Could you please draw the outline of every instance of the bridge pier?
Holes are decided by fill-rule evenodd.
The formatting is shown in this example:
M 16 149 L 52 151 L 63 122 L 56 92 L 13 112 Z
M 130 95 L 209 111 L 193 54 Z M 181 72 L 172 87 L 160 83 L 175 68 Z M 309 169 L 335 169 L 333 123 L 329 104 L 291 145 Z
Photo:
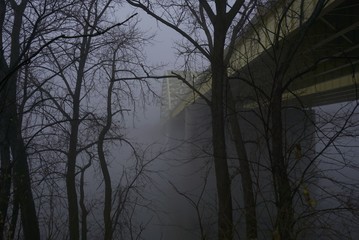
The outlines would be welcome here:
M 216 193 L 211 144 L 211 121 L 209 108 L 203 102 L 199 101 L 190 105 L 183 111 L 167 123 L 167 149 L 171 150 L 163 158 L 168 166 L 167 171 L 168 183 L 165 189 L 166 200 L 165 211 L 168 215 L 165 239 L 200 239 L 201 231 L 209 239 L 216 237 Z M 287 168 L 295 194 L 293 200 L 296 213 L 307 212 L 313 207 L 309 204 L 316 204 L 309 198 L 315 194 L 312 188 L 311 175 L 316 175 L 316 166 L 312 161 L 315 154 L 315 142 L 314 111 L 290 108 L 283 113 L 285 132 L 284 137 Z M 266 127 L 254 111 L 250 112 L 239 112 L 240 122 L 248 155 L 250 159 L 257 209 L 259 239 L 271 239 L 276 212 L 275 198 L 272 179 L 269 153 L 270 143 L 265 141 L 270 139 L 270 132 L 265 133 Z M 232 178 L 233 204 L 237 236 L 244 240 L 245 234 L 245 227 L 241 178 L 239 174 L 239 165 L 230 132 L 227 133 L 227 141 L 230 171 Z M 309 240 L 305 230 L 300 235 Z M 302 228 L 306 227 L 306 222 L 302 222 Z

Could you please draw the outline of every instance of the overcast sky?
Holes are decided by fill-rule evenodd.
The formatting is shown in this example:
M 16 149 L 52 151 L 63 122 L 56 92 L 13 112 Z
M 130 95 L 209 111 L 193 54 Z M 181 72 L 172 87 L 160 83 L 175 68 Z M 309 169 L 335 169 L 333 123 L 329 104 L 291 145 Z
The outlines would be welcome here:
M 179 35 L 172 30 L 162 24 L 158 22 L 148 15 L 142 11 L 138 9 L 133 12 L 137 12 L 141 21 L 139 24 L 140 28 L 146 31 L 150 34 L 155 34 L 152 45 L 146 47 L 146 51 L 149 63 L 156 65 L 166 65 L 163 70 L 170 70 L 175 69 L 176 62 L 176 58 L 175 41 L 180 39 Z
M 137 12 L 139 21 L 138 27 L 149 35 L 154 35 L 151 45 L 145 46 L 145 53 L 147 57 L 147 62 L 143 64 L 149 66 L 163 66 L 155 73 L 159 75 L 163 74 L 167 71 L 177 69 L 176 64 L 176 58 L 175 41 L 179 39 L 179 35 L 172 30 L 159 23 L 140 9 L 136 9 L 126 4 L 125 4 L 117 9 L 114 7 L 113 12 L 116 22 L 122 22 L 128 17 Z M 149 102 L 149 104 L 143 112 L 138 109 L 136 114 L 139 118 L 135 122 L 135 128 L 139 128 L 141 129 L 159 124 L 160 120 L 160 104 L 156 104 L 155 102 Z M 161 81 L 149 80 L 153 83 L 152 86 L 156 91 L 159 96 L 161 93 Z M 129 122 L 132 122 L 131 116 Z M 160 103 L 159 100 L 156 102 Z

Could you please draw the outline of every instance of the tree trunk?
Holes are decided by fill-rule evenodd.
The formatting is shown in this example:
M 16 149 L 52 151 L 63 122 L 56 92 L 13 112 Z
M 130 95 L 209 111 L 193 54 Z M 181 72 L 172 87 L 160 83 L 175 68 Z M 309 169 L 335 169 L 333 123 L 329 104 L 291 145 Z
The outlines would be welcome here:
M 212 115 L 212 139 L 215 169 L 218 200 L 218 234 L 220 240 L 231 240 L 233 236 L 232 199 L 231 192 L 231 185 L 228 168 L 225 138 L 223 103 L 223 94 L 222 87 L 219 87 L 216 82 L 223 78 L 214 73 L 212 81 L 212 109 L 211 107 Z
M 89 212 L 88 211 L 85 205 L 85 187 L 84 189 L 85 181 L 84 182 L 85 173 L 86 169 L 91 166 L 91 158 L 89 162 L 89 163 L 84 166 L 81 170 L 80 177 L 80 197 L 79 202 L 81 210 L 81 239 L 83 240 L 87 240 L 87 233 L 88 229 L 87 224 L 87 217 Z
M 77 154 L 76 150 L 77 150 L 78 123 L 78 119 L 72 119 L 71 126 L 71 131 L 67 162 L 66 181 L 67 196 L 68 202 L 69 224 L 69 228 L 70 240 L 79 240 L 79 226 L 78 205 L 77 201 L 76 182 L 76 173 L 75 171 Z
M 106 124 L 101 131 L 98 140 L 97 149 L 98 147 L 98 155 L 100 163 L 101 170 L 103 175 L 105 188 L 105 198 L 103 214 L 104 220 L 105 233 L 104 240 L 112 240 L 114 228 L 114 224 L 111 218 L 112 200 L 112 188 L 111 177 L 108 168 L 105 155 L 103 146 L 106 135 L 110 129 L 112 124 L 112 93 L 114 84 L 116 76 L 116 59 L 117 49 L 113 54 L 110 84 L 108 88 L 107 97 L 107 109 Z
M 231 184 L 228 168 L 226 147 L 225 134 L 224 105 L 224 87 L 226 79 L 226 72 L 223 61 L 224 51 L 223 49 L 225 37 L 224 33 L 217 32 L 215 35 L 213 60 L 211 64 L 212 76 L 212 103 L 211 107 L 212 125 L 212 140 L 217 188 L 218 200 L 218 236 L 219 240 L 231 240 L 233 237 L 233 224 L 232 207 Z
M 10 195 L 11 194 L 10 189 L 11 191 L 11 178 L 10 155 L 9 146 L 6 142 L 6 140 L 2 138 L 0 141 L 1 162 L 0 177 L 0 240 L 4 240 L 4 228 L 6 221 Z M 0 131 L 4 129 L 0 127 Z M 1 122 L 4 119 L 0 119 Z M 3 133 L 0 134 L 3 135 Z
M 18 197 L 16 193 L 15 192 L 14 196 L 12 212 L 11 220 L 8 233 L 7 240 L 13 240 L 15 237 L 15 233 L 18 220 L 19 210 L 19 206 Z
M 1 60 L 1 96 L 2 100 L 1 105 L 1 119 L 3 124 L 1 126 L 2 139 L 10 148 L 13 161 L 14 195 L 16 195 L 20 208 L 22 225 L 23 227 L 24 239 L 40 239 L 39 226 L 33 197 L 31 187 L 31 182 L 25 146 L 21 132 L 22 120 L 17 111 L 17 87 L 18 75 L 16 69 L 21 59 L 21 53 L 20 38 L 23 21 L 23 15 L 28 1 L 23 1 L 18 4 L 14 1 L 10 1 L 13 13 L 13 22 L 11 32 L 11 41 L 10 64 L 8 67 L 5 59 L 4 52 L 1 51 L 0 62 Z M 4 12 L 1 12 L 1 29 L 3 22 Z M 1 7 L 7 7 L 2 0 Z M 9 150 L 1 149 L 5 151 Z
M 104 134 L 101 134 L 99 140 L 98 147 L 98 151 L 101 169 L 104 178 L 105 192 L 105 198 L 103 214 L 104 220 L 104 227 L 105 229 L 104 240 L 112 240 L 113 229 L 112 228 L 111 214 L 112 202 L 112 191 L 111 180 L 109 172 L 107 166 L 103 149 Z
M 252 240 L 257 239 L 257 226 L 256 209 L 256 205 L 253 190 L 253 185 L 250 167 L 249 161 L 243 140 L 242 134 L 237 116 L 236 108 L 231 89 L 228 89 L 227 100 L 228 98 L 228 110 L 230 127 L 236 150 L 239 162 L 242 188 L 243 190 L 243 195 L 245 212 L 246 230 L 246 235 L 248 240 Z
M 21 217 L 23 228 L 24 235 L 25 239 L 32 240 L 40 239 L 39 227 L 36 212 L 34 201 L 31 189 L 31 182 L 27 160 L 24 143 L 19 133 L 17 133 L 18 139 L 12 145 L 12 153 L 14 157 L 14 183 L 15 191 L 17 191 L 19 203 L 20 203 Z
M 6 98 L 4 92 L 0 88 L 0 152 L 0 213 L 0 240 L 4 239 L 4 228 L 7 215 L 8 208 L 10 195 L 11 181 L 10 156 L 10 148 L 9 143 L 6 138 L 6 131 L 8 125 L 6 116 L 3 116 L 3 112 L 5 107 L 3 104 Z M 0 3 L 0 44 L 1 42 L 0 48 L 3 48 L 2 44 L 2 40 L 3 36 L 2 33 L 2 29 L 5 19 L 6 10 L 6 6 L 5 1 L 1 0 Z M 8 72 L 7 65 L 5 61 L 5 57 L 1 50 L 0 61 L 0 86 L 2 86 L 5 77 L 7 72 Z
M 14 163 L 13 167 L 14 183 L 14 190 L 17 195 L 21 212 L 21 219 L 23 227 L 24 237 L 26 239 L 40 239 L 39 226 L 33 197 L 31 189 L 31 181 L 24 142 L 21 133 L 21 120 L 18 116 L 16 104 L 17 100 L 16 95 L 16 88 L 17 74 L 14 74 L 9 80 L 7 87 L 7 91 L 5 92 L 7 100 L 5 103 L 4 116 L 8 117 L 8 125 L 6 130 L 7 132 L 7 137 L 10 145 Z
M 286 166 L 283 153 L 283 137 L 282 114 L 282 82 L 278 77 L 274 82 L 273 98 L 271 107 L 272 113 L 271 125 L 272 125 L 272 163 L 272 172 L 275 189 L 277 209 L 277 213 L 273 239 L 275 239 L 279 235 L 281 239 L 289 240 L 294 239 L 293 233 L 294 215 L 292 203 L 292 193 Z
M 82 85 L 84 78 L 85 67 L 89 51 L 91 41 L 91 37 L 83 36 L 80 49 L 80 56 L 78 62 L 79 66 L 78 67 L 76 79 L 76 84 L 72 100 L 72 112 L 70 136 L 70 140 L 69 144 L 67 164 L 66 179 L 66 183 L 68 203 L 69 222 L 69 226 L 70 240 L 79 240 L 80 238 L 78 197 L 77 198 L 76 183 L 76 168 L 77 152 L 78 138 L 80 122 L 80 107 L 81 91 Z M 84 35 L 88 34 L 88 25 L 85 25 L 84 31 Z

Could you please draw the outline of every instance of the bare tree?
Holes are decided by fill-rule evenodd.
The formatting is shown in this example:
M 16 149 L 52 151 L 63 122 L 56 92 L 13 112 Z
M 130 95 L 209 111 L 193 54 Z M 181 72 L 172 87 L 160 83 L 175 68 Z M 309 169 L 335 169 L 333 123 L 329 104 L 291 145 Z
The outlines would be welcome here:
M 209 63 L 210 74 L 212 79 L 211 88 L 211 101 L 207 102 L 211 108 L 213 152 L 217 185 L 218 207 L 218 239 L 233 239 L 233 232 L 232 199 L 230 178 L 226 148 L 225 133 L 225 98 L 224 94 L 227 85 L 228 67 L 229 62 L 233 53 L 234 45 L 240 31 L 253 11 L 255 1 L 244 2 L 240 0 L 231 2 L 227 1 L 214 1 L 216 2 L 201 1 L 197 2 L 193 1 L 136 1 L 128 0 L 127 2 L 133 6 L 141 9 L 160 22 L 178 32 L 189 44 L 184 47 L 185 54 L 197 53 L 201 54 Z M 255 228 L 250 226 L 256 226 L 249 222 L 247 232 L 252 238 L 256 238 Z M 249 206 L 254 205 L 251 203 L 245 203 Z M 253 218 L 246 219 L 250 221 L 254 219 Z M 250 194 L 250 190 L 245 192 Z M 248 201 L 251 197 L 246 198 Z
M 2 187 L 1 204 L 1 237 L 4 233 L 4 226 L 7 216 L 11 184 L 11 178 L 13 178 L 14 202 L 14 207 L 11 227 L 16 224 L 16 215 L 18 207 L 20 207 L 23 232 L 26 239 L 39 239 L 39 229 L 35 206 L 31 188 L 31 182 L 26 149 L 22 133 L 22 119 L 21 93 L 21 71 L 26 72 L 22 68 L 27 61 L 27 57 L 38 50 L 37 40 L 41 34 L 48 34 L 45 28 L 45 21 L 48 27 L 53 26 L 58 23 L 53 21 L 54 16 L 66 3 L 63 5 L 56 3 L 47 4 L 40 2 L 33 2 L 25 1 L 1 1 L 0 23 L 1 29 L 0 41 L 1 55 L 0 67 L 1 105 L 1 160 L 2 178 L 1 183 Z M 14 235 L 13 232 L 8 235 Z
M 99 114 L 105 116 L 102 122 L 96 145 L 97 145 L 97 152 L 104 183 L 104 207 L 103 205 L 104 239 L 110 240 L 114 238 L 114 233 L 118 225 L 123 221 L 132 221 L 132 218 L 119 220 L 119 217 L 124 214 L 131 190 L 131 185 L 126 191 L 120 188 L 127 188 L 125 180 L 121 177 L 117 187 L 113 189 L 116 181 L 112 180 L 109 168 L 108 157 L 105 148 L 106 143 L 115 141 L 119 142 L 123 141 L 131 147 L 134 152 L 134 157 L 139 150 L 131 143 L 126 141 L 122 128 L 118 129 L 120 124 L 116 119 L 120 118 L 124 121 L 123 115 L 131 110 L 127 106 L 126 108 L 122 105 L 132 105 L 130 104 L 125 104 L 127 98 L 131 102 L 135 101 L 135 95 L 136 89 L 127 85 L 137 81 L 136 79 L 128 80 L 119 80 L 121 77 L 126 76 L 128 72 L 132 72 L 137 70 L 132 69 L 134 63 L 138 61 L 140 45 L 145 44 L 146 40 L 138 30 L 135 23 L 124 31 L 118 33 L 114 32 L 109 37 L 107 50 L 103 56 L 101 62 L 103 74 L 109 82 L 105 101 L 106 103 L 105 113 Z M 141 178 L 142 171 L 134 175 L 134 179 Z M 129 168 L 123 171 L 123 176 L 129 174 Z M 117 195 L 123 195 L 117 200 L 113 197 Z M 136 180 L 129 184 L 135 186 Z M 138 161 L 136 156 L 134 161 Z M 133 234 L 132 229 L 129 233 Z M 136 209 L 134 205 L 133 211 Z M 117 116 L 122 114 L 122 117 Z M 125 231 L 121 229 L 122 233 Z
M 125 75 L 133 72 L 139 61 L 143 61 L 143 56 L 140 50 L 148 39 L 137 28 L 135 23 L 128 22 L 134 15 L 130 16 L 124 21 L 119 24 L 111 24 L 107 17 L 107 13 L 115 3 L 111 1 L 87 1 L 74 6 L 66 12 L 68 18 L 64 30 L 68 37 L 63 37 L 46 48 L 42 57 L 46 59 L 43 64 L 37 67 L 48 73 L 47 78 L 34 79 L 34 83 L 43 101 L 39 119 L 45 119 L 40 127 L 36 141 L 43 141 L 38 138 L 46 136 L 46 142 L 36 150 L 42 155 L 41 150 L 47 154 L 54 154 L 56 161 L 46 161 L 46 165 L 55 165 L 58 171 L 50 172 L 50 178 L 57 175 L 66 176 L 66 181 L 59 184 L 58 188 L 66 186 L 68 205 L 64 210 L 68 211 L 69 218 L 68 222 L 70 238 L 75 239 L 81 238 L 86 239 L 96 232 L 104 235 L 106 239 L 113 239 L 115 230 L 119 223 L 127 220 L 119 218 L 127 209 L 127 197 L 112 197 L 121 193 L 124 182 L 118 183 L 118 188 L 114 188 L 116 182 L 111 180 L 107 157 L 109 145 L 114 149 L 114 143 L 126 142 L 122 128 L 125 112 L 129 112 L 137 94 L 142 94 L 136 79 L 118 80 L 119 76 Z M 95 178 L 86 178 L 86 174 L 96 174 L 96 169 L 94 162 L 99 163 L 103 178 L 98 179 L 105 184 L 103 197 L 87 196 L 93 189 L 86 188 L 86 182 L 95 183 Z M 90 230 L 90 222 L 103 222 L 104 226 Z M 104 202 L 103 220 L 98 221 L 97 212 Z M 132 185 L 125 195 L 129 196 L 132 191 Z M 121 206 L 119 210 L 115 210 L 117 202 Z M 88 158 L 92 159 L 91 164 L 87 164 Z M 137 173 L 136 179 L 140 178 L 141 173 Z M 122 25 L 120 29 L 113 28 Z M 125 170 L 127 175 L 131 171 Z
M 242 88 L 248 92 L 239 92 L 236 97 L 244 101 L 237 104 L 242 107 L 241 114 L 262 141 L 257 143 L 262 154 L 257 163 L 260 170 L 253 169 L 254 174 L 258 185 L 257 190 L 266 203 L 264 207 L 257 207 L 257 211 L 266 211 L 273 216 L 273 239 L 294 239 L 301 238 L 310 232 L 311 224 L 319 228 L 315 221 L 303 216 L 320 216 L 314 212 L 335 212 L 348 210 L 338 204 L 337 208 L 316 210 L 315 189 L 320 192 L 323 190 L 319 183 L 319 176 L 323 176 L 326 170 L 318 169 L 324 153 L 347 128 L 351 128 L 347 121 L 353 118 L 357 108 L 356 104 L 342 116 L 342 121 L 328 140 L 317 138 L 326 143 L 320 152 L 315 153 L 315 146 L 314 137 L 315 131 L 323 132 L 320 126 L 316 126 L 313 111 L 307 110 L 309 106 L 321 103 L 314 103 L 301 96 L 301 92 L 298 88 L 301 81 L 313 80 L 310 76 L 326 62 L 333 61 L 340 68 L 345 69 L 342 74 L 356 74 L 353 70 L 342 64 L 343 59 L 350 61 L 347 54 L 351 54 L 351 46 L 341 49 L 345 54 L 339 53 L 335 50 L 322 51 L 323 49 L 314 49 L 311 36 L 318 33 L 319 26 L 326 21 L 325 13 L 330 11 L 334 13 L 345 6 L 338 7 L 335 11 L 336 4 L 328 5 L 328 1 L 319 1 L 309 8 L 306 1 L 287 1 L 282 4 L 272 3 L 262 3 L 258 13 L 247 28 L 247 33 L 239 41 L 239 49 L 233 60 L 241 63 L 235 66 L 238 75 L 233 75 L 236 79 L 232 83 L 242 84 Z M 262 189 L 267 175 L 263 172 L 269 173 L 272 178 L 271 189 L 275 196 L 264 195 L 268 189 Z M 320 42 L 316 46 L 323 46 L 327 40 L 316 40 Z M 272 25 L 268 24 L 268 17 L 273 19 Z M 328 37 L 331 32 L 327 30 L 323 35 Z M 275 214 L 267 209 L 276 208 Z M 324 100 L 324 105 L 330 102 Z M 244 112 L 251 111 L 253 115 Z M 267 154 L 268 164 L 265 160 Z
M 302 108 L 307 108 L 293 90 L 299 80 L 306 74 L 316 69 L 325 59 L 344 59 L 354 66 L 351 60 L 355 58 L 339 54 L 333 50 L 331 56 L 315 55 L 307 62 L 308 56 L 303 56 L 303 52 L 307 53 L 315 48 L 306 49 L 309 45 L 320 46 L 324 43 L 316 43 L 306 35 L 313 31 L 318 31 L 317 26 L 318 19 L 334 30 L 334 26 L 321 16 L 341 2 L 339 1 L 327 7 L 328 1 L 319 1 L 312 5 L 305 1 L 285 1 L 280 3 L 275 1 L 254 1 L 247 4 L 234 1 L 230 3 L 216 1 L 212 2 L 202 1 L 195 3 L 191 1 L 135 1 L 127 0 L 130 4 L 143 10 L 152 17 L 181 34 L 189 42 L 180 48 L 182 55 L 201 55 L 209 62 L 211 85 L 210 97 L 177 73 L 166 77 L 178 77 L 194 92 L 194 96 L 199 95 L 211 108 L 213 129 L 213 143 L 219 201 L 219 239 L 225 239 L 232 235 L 221 234 L 221 221 L 223 204 L 220 194 L 227 194 L 230 190 L 221 192 L 220 184 L 227 181 L 220 169 L 229 168 L 217 159 L 228 159 L 227 153 L 223 150 L 226 144 L 219 134 L 220 118 L 225 114 L 217 108 L 227 109 L 232 136 L 237 148 L 245 202 L 247 238 L 257 238 L 257 227 L 255 194 L 260 196 L 264 191 L 258 183 L 264 179 L 254 165 L 263 170 L 263 162 L 250 163 L 246 145 L 242 135 L 242 129 L 238 122 L 238 106 L 255 101 L 257 108 L 254 112 L 260 120 L 260 137 L 266 147 L 260 148 L 262 157 L 267 155 L 269 163 L 265 170 L 271 177 L 271 197 L 265 196 L 267 203 L 273 201 L 273 206 L 266 205 L 266 211 L 270 212 L 269 207 L 275 207 L 276 211 L 273 215 L 273 239 L 296 239 L 304 222 L 298 218 L 298 200 L 307 206 L 306 210 L 311 211 L 313 201 L 304 182 L 313 177 L 313 169 L 319 154 L 313 157 L 313 145 L 304 147 L 302 141 L 313 136 L 312 124 L 308 124 L 313 116 L 310 111 L 304 111 L 305 119 L 303 123 L 287 122 L 283 119 L 290 114 L 291 105 L 282 99 L 290 93 L 300 102 Z M 301 123 L 308 130 L 294 140 L 288 138 Z M 228 72 L 228 62 L 236 64 L 240 55 L 244 56 L 246 61 Z M 238 18 L 230 17 L 231 10 L 241 4 L 237 11 L 242 8 Z M 342 129 L 338 128 L 337 137 L 348 126 L 346 120 Z M 302 159 L 305 152 L 307 163 L 293 161 L 293 159 Z M 227 83 L 227 77 L 233 77 L 240 81 Z M 298 179 L 298 168 L 303 167 L 302 163 L 306 166 Z M 356 107 L 345 116 L 350 119 L 355 111 Z M 353 39 L 343 36 L 347 43 L 353 43 Z M 259 192 L 253 193 L 253 183 Z M 231 38 L 237 41 L 235 45 L 231 45 Z M 252 182 L 252 175 L 257 177 L 256 182 Z M 231 90 L 238 90 L 233 97 Z M 356 47 L 351 44 L 348 50 Z M 225 90 L 230 93 L 223 96 Z M 333 143 L 330 139 L 327 146 Z M 217 146 L 222 149 L 216 152 Z M 243 49 L 235 49 L 241 45 Z M 236 104 L 237 99 L 243 100 Z M 233 24 L 231 29 L 228 24 Z M 223 145 L 218 143 L 223 140 Z M 220 52 L 226 47 L 226 51 Z M 221 73 L 225 76 L 220 78 Z M 217 10 L 211 12 L 212 8 Z M 346 30 L 351 29 L 350 25 Z
M 1 1 L 0 17 L 1 21 L 1 54 L 0 69 L 1 91 L 1 163 L 0 220 L 1 239 L 6 238 L 13 239 L 23 232 L 26 239 L 39 239 L 45 236 L 49 239 L 64 238 L 68 233 L 62 228 L 65 223 L 69 226 L 70 239 L 86 239 L 88 235 L 88 219 L 95 206 L 94 200 L 88 199 L 86 190 L 86 174 L 92 171 L 89 166 L 100 157 L 103 164 L 108 164 L 104 158 L 104 149 L 108 148 L 107 143 L 120 140 L 126 142 L 118 131 L 119 121 L 103 125 L 103 116 L 94 114 L 102 101 L 92 97 L 107 95 L 100 86 L 107 84 L 101 73 L 106 75 L 106 59 L 100 57 L 106 49 L 106 45 L 118 45 L 113 63 L 117 68 L 120 64 L 122 69 L 113 69 L 116 75 L 134 72 L 134 66 L 144 59 L 140 50 L 146 39 L 133 23 L 118 34 L 110 33 L 110 38 L 103 38 L 105 34 L 128 22 L 134 15 L 119 23 L 106 19 L 106 14 L 117 1 L 94 1 Z M 111 239 L 121 216 L 127 211 L 128 202 L 133 190 L 145 168 L 144 165 L 131 181 L 127 179 L 130 185 L 127 190 L 122 191 L 122 183 L 110 193 L 116 196 L 125 194 L 119 198 L 118 209 L 114 210 L 117 200 L 112 200 L 106 194 L 106 203 L 110 203 L 110 213 L 106 204 L 106 239 Z M 115 115 L 126 111 L 120 103 L 132 103 L 136 86 L 128 81 L 119 82 L 112 77 L 109 81 L 108 102 L 110 106 L 109 120 Z M 134 221 L 132 217 L 122 222 L 131 221 L 131 230 L 135 231 Z M 68 222 L 61 212 L 67 208 L 69 217 Z M 21 212 L 22 225 L 17 225 L 18 212 Z M 94 147 L 101 144 L 98 158 Z M 132 216 L 139 200 L 131 208 Z M 90 163 L 86 164 L 86 157 L 91 159 Z M 118 103 L 117 110 L 110 111 Z M 108 216 L 112 227 L 108 228 Z M 115 183 L 106 181 L 107 186 Z M 67 206 L 63 196 L 67 196 Z M 116 97 L 115 101 L 112 96 L 112 92 Z

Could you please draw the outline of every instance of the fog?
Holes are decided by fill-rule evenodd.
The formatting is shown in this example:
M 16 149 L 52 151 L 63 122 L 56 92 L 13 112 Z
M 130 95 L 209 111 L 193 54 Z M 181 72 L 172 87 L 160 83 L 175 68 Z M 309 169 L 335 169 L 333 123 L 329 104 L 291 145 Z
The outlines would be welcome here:
M 190 106 L 183 112 L 163 125 L 158 125 L 151 130 L 144 130 L 145 135 L 138 135 L 154 143 L 152 151 L 159 151 L 158 159 L 151 164 L 151 181 L 144 194 L 155 206 L 155 213 L 147 210 L 140 210 L 140 219 L 152 219 L 144 233 L 144 239 L 199 239 L 201 235 L 200 229 L 204 232 L 208 239 L 215 239 L 216 233 L 216 191 L 211 150 L 211 141 L 210 124 L 208 108 L 202 103 L 198 103 Z M 344 124 L 343 117 L 357 105 L 353 103 L 341 103 L 316 107 L 310 110 L 313 119 L 320 129 L 315 129 L 306 119 L 307 113 L 301 117 L 302 111 L 290 112 L 286 114 L 289 128 L 288 141 L 296 142 L 298 138 L 302 139 L 301 146 L 302 153 L 305 157 L 300 164 L 296 164 L 292 177 L 299 180 L 304 170 L 313 158 L 318 158 L 314 164 L 307 173 L 307 183 L 317 211 L 324 211 L 312 219 L 308 217 L 302 224 L 308 230 L 303 230 L 300 235 L 300 239 L 345 239 L 356 239 L 359 235 L 357 224 L 353 220 L 354 213 L 346 212 L 334 214 L 326 211 L 333 208 L 345 208 L 342 201 L 355 201 L 350 204 L 356 205 L 358 201 L 350 198 L 357 195 L 356 188 L 359 181 L 356 166 L 356 157 L 358 153 L 359 140 L 356 136 L 358 129 L 357 121 L 359 112 L 355 110 L 354 114 L 346 131 L 353 133 L 355 137 L 344 134 L 327 147 L 330 135 L 335 134 L 332 127 L 340 127 Z M 261 170 L 257 170 L 259 187 L 257 195 L 260 239 L 267 239 L 271 237 L 271 223 L 275 214 L 273 202 L 273 191 L 270 186 L 271 178 L 267 171 L 265 150 L 249 144 L 248 153 L 252 158 L 261 161 Z M 244 237 L 243 206 L 240 179 L 235 173 L 237 164 L 233 146 L 228 148 L 229 155 L 232 155 L 231 166 L 234 176 L 232 181 L 233 201 L 236 207 L 234 216 L 238 225 L 236 231 L 240 239 Z M 244 137 L 248 143 L 258 141 L 255 127 L 256 117 L 248 115 L 242 124 L 244 131 Z M 307 211 L 306 207 L 297 202 L 296 206 L 298 213 Z M 337 121 L 322 120 L 327 117 L 335 117 Z M 346 189 L 346 185 L 354 185 L 354 190 Z M 326 230 L 324 226 L 330 226 L 330 231 Z M 343 217 L 341 221 L 337 222 L 339 216 Z M 246 123 L 249 119 L 251 124 Z M 343 234 L 336 236 L 339 232 Z
M 0 239 L 52 240 L 79 239 L 210 240 L 218 239 L 220 202 L 218 190 L 223 184 L 219 179 L 212 132 L 223 126 L 225 158 L 219 159 L 227 164 L 232 218 L 227 224 L 233 231 L 233 239 L 247 239 L 247 209 L 254 207 L 259 240 L 279 240 L 281 194 L 290 195 L 290 211 L 284 214 L 293 218 L 290 228 L 293 239 L 359 239 L 359 165 L 357 161 L 359 142 L 359 103 L 352 96 L 355 90 L 342 87 L 339 95 L 349 94 L 333 104 L 314 105 L 284 101 L 279 111 L 282 124 L 279 149 L 284 168 L 278 172 L 273 151 L 275 130 L 272 113 L 276 105 L 272 103 L 272 88 L 277 78 L 270 75 L 279 64 L 267 56 L 248 64 L 248 69 L 235 71 L 228 65 L 225 69 L 225 96 L 220 103 L 225 114 L 219 114 L 214 111 L 210 88 L 205 91 L 195 89 L 209 86 L 208 74 L 211 43 L 202 42 L 207 33 L 184 13 L 168 10 L 162 16 L 179 18 L 178 26 L 186 22 L 199 48 L 203 46 L 204 52 L 193 49 L 174 31 L 155 20 L 143 11 L 115 1 L 77 1 L 70 4 L 60 1 L 25 1 L 24 9 L 17 5 L 21 2 L 12 0 L 1 3 L 0 97 Z M 332 66 L 325 65 L 322 70 L 329 79 L 350 73 L 351 79 L 356 84 L 356 63 L 341 61 L 332 63 L 342 70 L 331 74 Z M 249 173 L 254 200 L 253 206 L 248 207 L 244 194 L 243 153 L 248 157 Z M 352 35 L 339 38 L 355 52 L 358 34 L 353 29 Z M 237 135 L 230 122 L 233 115 L 242 132 Z M 219 115 L 225 122 L 220 126 L 212 125 L 213 117 Z M 253 69 L 257 78 L 248 84 L 246 77 Z M 293 62 L 293 68 L 308 64 L 300 58 Z M 251 58 L 246 49 L 232 58 L 245 55 L 245 61 Z M 288 183 L 290 192 L 278 187 L 284 180 Z M 242 136 L 243 148 L 239 152 L 237 136 Z M 233 110 L 229 106 L 232 93 L 235 100 Z M 178 73 L 177 77 L 164 78 L 173 71 Z M 263 10 L 269 4 L 263 4 L 258 11 L 260 18 Z M 258 88 L 263 96 L 253 98 Z M 251 11 L 244 22 L 252 21 Z M 227 35 L 223 48 L 231 42 Z M 176 106 L 167 107 L 169 98 Z M 200 54 L 208 52 L 208 60 Z M 235 20 L 239 22 L 241 11 Z M 183 108 L 175 108 L 183 102 Z M 232 24 L 230 30 L 236 29 Z

